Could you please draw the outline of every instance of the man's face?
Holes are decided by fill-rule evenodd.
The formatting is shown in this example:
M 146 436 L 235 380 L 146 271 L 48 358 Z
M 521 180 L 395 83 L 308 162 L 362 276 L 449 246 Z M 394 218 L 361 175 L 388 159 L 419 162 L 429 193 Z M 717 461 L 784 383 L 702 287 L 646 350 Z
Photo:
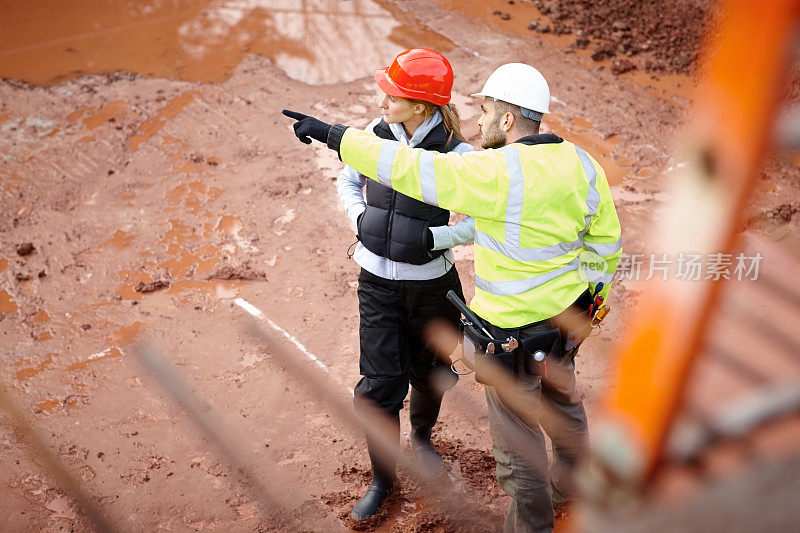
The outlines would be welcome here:
M 499 148 L 506 145 L 507 141 L 506 133 L 501 129 L 500 122 L 503 116 L 497 116 L 495 112 L 495 102 L 485 98 L 481 105 L 481 115 L 478 121 L 478 125 L 481 133 L 481 147 L 485 149 L 490 148 Z

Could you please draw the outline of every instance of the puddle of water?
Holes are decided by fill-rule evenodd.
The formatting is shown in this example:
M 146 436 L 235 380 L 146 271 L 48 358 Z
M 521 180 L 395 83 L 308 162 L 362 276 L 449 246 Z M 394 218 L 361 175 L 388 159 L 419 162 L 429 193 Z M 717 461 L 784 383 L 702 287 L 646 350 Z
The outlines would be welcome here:
M 140 145 L 148 140 L 164 126 L 168 120 L 176 116 L 190 103 L 201 96 L 195 91 L 188 91 L 170 99 L 164 107 L 158 110 L 156 116 L 143 122 L 138 126 L 137 131 L 128 141 L 128 147 L 135 151 Z
M 0 290 L 0 314 L 9 314 L 17 312 L 19 308 L 15 301 L 13 300 L 8 292 L 4 290 Z
M 125 284 L 119 287 L 115 293 L 117 295 L 125 299 L 141 299 L 143 294 L 135 291 L 134 288 L 139 282 L 148 283 L 152 282 L 153 278 L 148 273 L 140 271 L 122 270 L 118 272 L 119 279 L 125 281 Z
M 695 91 L 695 83 L 690 76 L 675 74 L 661 74 L 655 75 L 638 69 L 621 75 L 639 86 L 648 89 L 653 94 L 672 103 L 685 107 L 690 103 Z
M 233 216 L 222 216 L 216 224 L 210 222 L 206 223 L 202 234 L 195 232 L 193 227 L 178 219 L 170 219 L 171 228 L 158 243 L 165 246 L 168 259 L 158 264 L 144 265 L 145 269 L 155 267 L 168 270 L 171 278 L 204 277 L 214 272 L 222 257 L 222 251 L 216 246 L 209 244 L 195 247 L 203 238 L 208 238 L 212 231 L 223 232 L 236 238 L 243 227 L 241 218 Z M 123 284 L 117 289 L 116 294 L 125 299 L 140 299 L 144 296 L 133 288 L 140 282 L 148 283 L 153 281 L 152 276 L 145 271 L 119 270 L 118 275 Z M 189 193 L 199 193 L 214 196 L 220 193 L 218 189 L 210 188 L 199 182 L 193 182 L 176 187 L 166 195 L 168 202 L 175 204 L 185 200 L 191 205 L 200 198 Z M 173 283 L 168 293 L 181 292 L 191 288 L 198 288 L 204 292 L 215 295 L 219 292 L 221 298 L 234 297 L 230 286 L 199 280 L 184 280 Z M 189 201 L 184 195 L 190 196 Z
M 177 244 L 170 244 L 167 251 L 171 258 L 159 264 L 159 267 L 168 269 L 170 273 L 173 277 L 185 277 L 191 273 L 199 276 L 211 273 L 216 266 L 221 256 L 221 252 L 215 247 L 211 245 L 206 245 L 196 249 L 194 253 L 189 252 Z
M 174 188 L 166 193 L 165 198 L 170 204 L 175 206 L 182 205 L 193 214 L 198 214 L 203 205 L 219 197 L 222 191 L 215 187 L 206 185 L 198 180 L 193 182 L 183 183 Z M 174 223 L 179 221 L 170 221 Z
M 28 319 L 28 322 L 32 324 L 42 324 L 50 321 L 50 317 L 48 313 L 44 310 L 40 310 Z
M 193 271 L 197 275 L 207 274 L 213 271 L 221 256 L 219 249 L 211 245 L 206 245 L 196 248 L 193 253 L 186 250 L 186 244 L 199 241 L 203 238 L 200 234 L 193 232 L 193 228 L 181 220 L 174 219 L 170 220 L 172 228 L 165 235 L 160 244 L 167 245 L 167 253 L 171 258 L 161 263 L 159 267 L 169 269 L 171 275 L 175 277 L 184 277 Z M 168 200 L 175 202 L 175 198 L 170 197 L 171 193 L 182 188 L 185 184 L 167 194 Z M 196 184 L 200 187 L 206 187 L 198 182 L 194 182 L 188 185 Z
M 422 46 L 448 51 L 454 47 L 449 40 L 422 26 L 386 0 L 213 0 L 195 0 L 109 2 L 105 0 L 44 0 L 39 2 L 6 2 L 3 15 L 3 31 L 0 35 L 0 77 L 19 79 L 38 85 L 50 85 L 88 73 L 133 72 L 150 77 L 217 83 L 226 80 L 247 53 L 254 53 L 270 58 L 291 77 L 312 84 L 338 83 L 368 76 L 378 67 L 387 64 L 396 53 L 411 46 Z
M 24 381 L 34 377 L 39 374 L 52 365 L 54 358 L 60 355 L 56 353 L 49 353 L 43 361 L 37 365 L 21 369 L 15 373 L 14 378 L 17 380 Z
M 79 119 L 85 114 L 89 111 L 94 109 L 96 109 L 90 106 L 86 106 L 75 110 L 70 113 L 65 117 L 68 122 L 75 122 Z
M 218 299 L 231 299 L 238 296 L 242 286 L 241 283 L 226 281 L 212 281 L 184 280 L 176 283 L 171 286 L 168 291 L 169 294 L 176 294 L 188 291 L 195 291 L 207 294 Z
M 162 134 L 161 138 L 165 144 L 176 144 L 182 149 L 188 149 L 189 145 L 182 139 L 166 134 Z
M 220 231 L 236 237 L 243 227 L 243 223 L 241 218 L 233 216 L 223 216 L 216 227 L 217 231 Z
M 129 325 L 120 328 L 109 334 L 106 340 L 108 345 L 117 346 L 124 346 L 132 342 L 143 326 L 143 322 L 137 321 Z
M 83 370 L 93 363 L 99 360 L 121 357 L 123 354 L 121 350 L 115 346 L 113 346 L 101 352 L 90 355 L 87 359 L 75 362 L 67 367 L 67 371 Z
M 35 411 L 47 414 L 50 414 L 58 408 L 62 403 L 60 399 L 56 398 L 45 400 L 37 403 L 36 406 Z
M 193 232 L 193 228 L 186 223 L 178 219 L 170 219 L 171 229 L 167 231 L 159 243 L 163 245 L 174 243 L 176 244 L 199 240 L 201 237 L 197 234 Z M 185 184 L 175 189 L 166 195 L 167 199 L 172 203 L 177 203 L 180 201 L 180 197 L 174 198 L 170 195 L 184 186 Z
M 113 246 L 118 249 L 124 249 L 130 246 L 132 239 L 133 241 L 134 236 L 127 234 L 125 231 L 117 229 L 114 233 L 111 238 L 101 244 L 100 247 Z
M 105 105 L 98 109 L 96 113 L 93 115 L 83 118 L 83 124 L 86 129 L 94 129 L 106 123 L 112 119 L 116 120 L 118 118 L 123 117 L 127 110 L 124 100 L 116 100 Z

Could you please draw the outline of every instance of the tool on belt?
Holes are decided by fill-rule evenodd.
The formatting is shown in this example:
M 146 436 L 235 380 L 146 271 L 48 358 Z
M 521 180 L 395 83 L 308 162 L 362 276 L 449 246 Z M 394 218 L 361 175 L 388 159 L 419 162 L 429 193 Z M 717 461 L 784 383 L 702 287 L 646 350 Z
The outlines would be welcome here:
M 557 356 L 563 344 L 558 328 L 551 328 L 521 340 L 511 336 L 501 340 L 493 337 L 482 320 L 473 313 L 453 291 L 449 291 L 446 298 L 465 316 L 461 320 L 463 327 L 463 356 L 452 363 L 451 368 L 455 373 L 463 375 L 475 372 L 476 381 L 492 385 L 484 378 L 487 374 L 487 365 L 495 364 L 505 369 L 513 376 L 523 370 L 527 374 L 546 375 L 547 355 Z M 471 372 L 459 372 L 454 365 L 460 360 L 469 368 Z M 520 358 L 524 358 L 524 364 L 519 364 Z
M 591 332 L 592 327 L 596 327 L 608 312 L 608 306 L 602 305 L 603 301 L 599 293 L 602 289 L 602 284 L 598 284 L 593 294 L 588 291 L 578 301 L 584 301 L 582 314 L 586 326 L 564 332 L 552 321 L 545 321 L 550 327 L 519 339 L 511 335 L 505 339 L 494 338 L 482 320 L 473 313 L 453 291 L 447 292 L 447 299 L 464 315 L 461 321 L 463 328 L 463 356 L 452 363 L 451 368 L 456 374 L 465 375 L 474 371 L 477 382 L 489 384 L 485 379 L 487 360 L 504 368 L 514 377 L 521 371 L 547 379 L 547 362 L 559 364 L 566 360 L 571 361 L 577 353 L 578 348 Z M 461 373 L 454 367 L 458 361 L 462 361 L 471 371 Z M 583 298 L 591 302 L 588 306 Z

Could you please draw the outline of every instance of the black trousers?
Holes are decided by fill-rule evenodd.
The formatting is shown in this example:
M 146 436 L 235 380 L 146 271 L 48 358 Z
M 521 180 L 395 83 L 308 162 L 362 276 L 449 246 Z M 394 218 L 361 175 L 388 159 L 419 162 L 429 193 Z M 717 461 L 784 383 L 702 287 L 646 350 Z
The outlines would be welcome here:
M 355 401 L 370 400 L 392 417 L 396 417 L 402 408 L 409 384 L 422 393 L 431 393 L 435 379 L 438 390 L 449 389 L 457 383 L 457 377 L 445 362 L 441 362 L 423 337 L 424 328 L 433 319 L 445 320 L 458 330 L 460 312 L 446 300 L 446 293 L 452 289 L 463 299 L 462 287 L 455 266 L 443 276 L 432 280 L 413 281 L 385 279 L 362 269 L 359 278 L 358 294 L 360 319 L 360 373 L 362 377 L 355 388 Z

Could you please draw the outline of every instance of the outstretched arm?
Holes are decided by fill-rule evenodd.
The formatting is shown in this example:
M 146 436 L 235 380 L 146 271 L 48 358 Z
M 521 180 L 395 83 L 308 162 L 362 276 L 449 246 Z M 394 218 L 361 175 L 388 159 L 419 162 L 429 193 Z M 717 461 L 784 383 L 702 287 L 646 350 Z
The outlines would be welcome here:
M 370 133 L 339 125 L 332 126 L 312 117 L 297 112 L 284 110 L 284 114 L 298 121 L 293 126 L 296 136 L 307 145 L 313 139 L 326 143 L 329 148 L 337 150 L 341 159 L 364 176 L 378 181 L 402 193 L 427 203 L 477 218 L 495 219 L 502 218 L 503 213 L 498 213 L 501 187 L 507 191 L 507 183 L 501 183 L 506 163 L 504 152 L 497 150 L 467 153 L 462 155 L 452 152 L 445 154 L 412 148 L 395 141 L 383 140 Z

